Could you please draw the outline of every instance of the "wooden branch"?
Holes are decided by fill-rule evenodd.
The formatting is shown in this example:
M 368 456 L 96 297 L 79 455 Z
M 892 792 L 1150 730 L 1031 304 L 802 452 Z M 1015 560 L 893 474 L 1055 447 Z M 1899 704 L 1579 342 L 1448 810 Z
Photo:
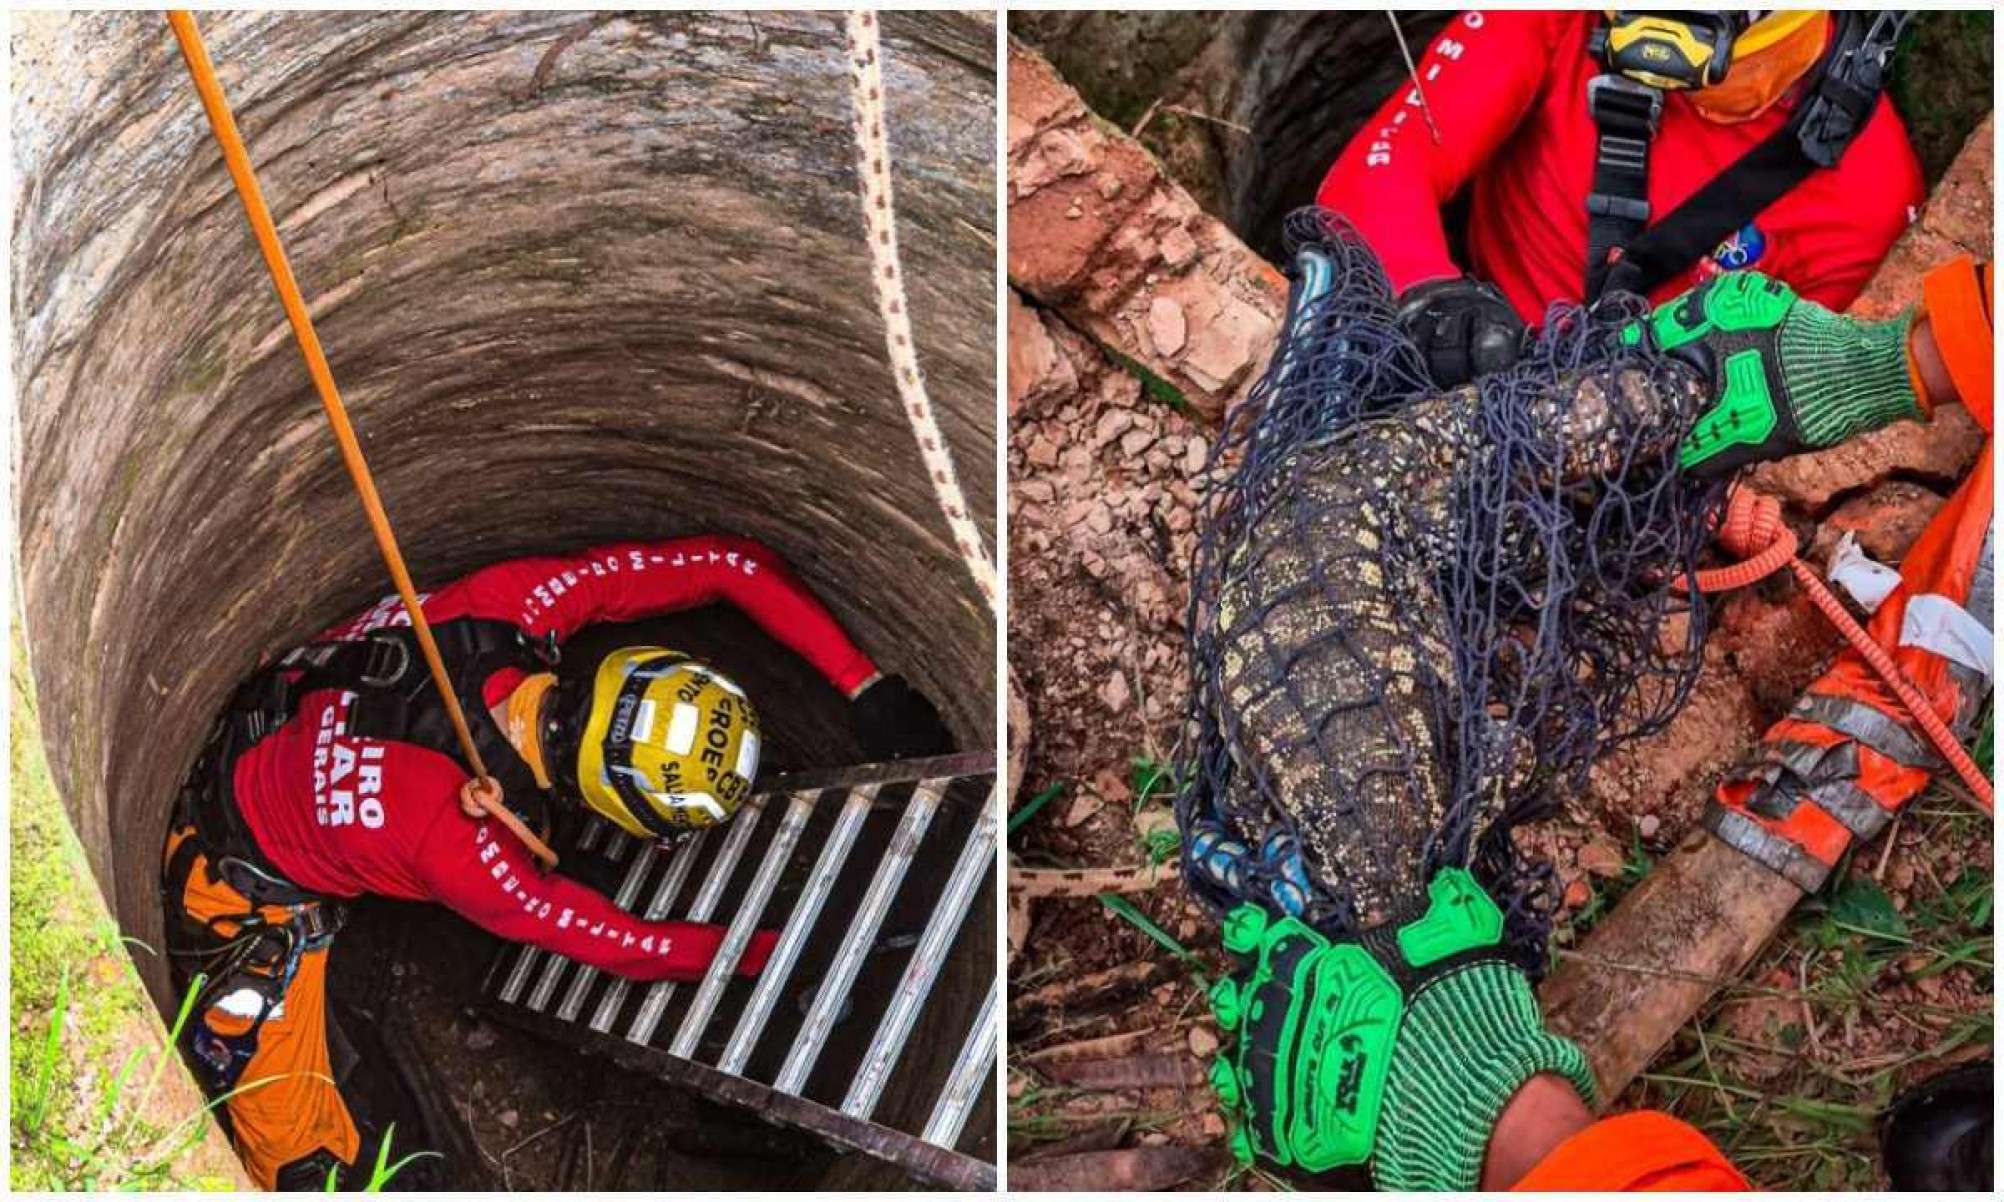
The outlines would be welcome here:
M 1734 978 L 1767 942 L 1803 894 L 1795 885 L 1701 831 L 1656 865 L 1640 885 L 1593 929 L 1584 946 L 1590 955 L 1562 962 L 1540 989 L 1547 1025 L 1578 1042 L 1590 1057 L 1604 1104 L 1616 1098 L 1679 1028 L 1705 1004 L 1721 981 Z M 1617 960 L 1634 968 L 1613 968 L 1605 960 Z
M 1064 1060 L 1047 1063 L 1040 1070 L 1052 1080 L 1069 1086 L 1101 1092 L 1137 1088 L 1191 1088 L 1205 1084 L 1207 1067 L 1193 1056 L 1181 1052 L 1132 1055 L 1113 1059 Z
M 1174 873 L 1171 866 L 1132 866 L 1079 869 L 1030 869 L 1011 867 L 1008 886 L 1012 895 L 1027 898 L 1060 897 L 1089 897 L 1105 892 L 1128 894 L 1150 891 L 1162 880 Z
M 1029 992 L 1016 995 L 1009 1000 L 1012 1016 L 1024 1016 L 1052 1010 L 1086 1009 L 1116 998 L 1132 996 L 1169 978 L 1168 968 L 1159 961 L 1145 960 L 1058 981 Z

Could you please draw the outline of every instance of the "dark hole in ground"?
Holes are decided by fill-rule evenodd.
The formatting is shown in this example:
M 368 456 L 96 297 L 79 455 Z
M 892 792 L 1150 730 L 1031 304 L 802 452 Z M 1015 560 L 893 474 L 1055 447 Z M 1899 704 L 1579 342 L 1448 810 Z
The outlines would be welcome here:
M 950 725 L 973 746 L 992 736 L 992 622 L 962 572 L 893 390 L 859 227 L 843 31 L 838 14 L 487 12 L 210 12 L 201 20 L 414 576 L 429 586 L 506 557 L 716 531 L 758 538 L 790 563 L 879 662 L 937 693 Z M 45 14 L 14 25 L 15 150 L 27 187 L 14 230 L 22 481 L 18 497 L 22 604 L 53 778 L 119 926 L 142 947 L 162 946 L 158 842 L 176 786 L 231 687 L 257 662 L 371 603 L 386 591 L 377 559 L 174 48 L 156 13 Z M 993 513 L 993 250 L 992 25 L 970 13 L 908 13 L 884 18 L 901 244 L 932 395 L 977 515 Z M 451 944 L 452 919 L 411 919 L 415 947 L 476 973 L 488 952 Z M 134 954 L 163 1012 L 176 1010 L 163 956 Z M 641 1087 L 573 1059 L 551 1066 L 639 1098 Z M 816 762 L 841 762 L 843 746 L 810 724 L 799 735 Z M 366 943 L 366 915 L 335 955 L 337 975 Z M 791 1153 L 766 1157 L 773 1178 L 813 1169 Z M 520 1140 L 540 1113 L 522 1106 Z
M 392 1157 L 424 1147 L 446 1154 L 448 1168 L 414 1169 L 411 1183 L 466 1189 L 802 1189 L 823 1186 L 833 1174 L 855 1187 L 896 1188 L 909 1184 L 901 1172 L 857 1155 L 843 1156 L 816 1139 L 493 1020 L 481 1011 L 481 983 L 504 943 L 439 906 L 368 898 L 356 904 L 331 957 L 329 980 L 341 1034 L 364 1060 L 345 1085 L 373 1125 L 399 1124 Z M 695 654 L 737 679 L 758 707 L 767 741 L 762 774 L 854 764 L 863 758 L 848 724 L 847 703 L 810 668 L 734 609 L 716 607 L 644 621 L 592 627 L 564 646 L 565 659 L 588 663 L 618 646 L 658 643 Z M 595 871 L 605 863 L 580 854 L 568 857 L 564 869 L 609 895 L 619 883 Z M 908 944 L 925 914 L 893 911 L 880 943 Z M 869 1040 L 873 1023 L 839 1022 L 830 1044 Z M 816 980 L 805 962 L 780 1006 L 792 1005 Z M 741 985 L 725 996 L 723 1015 L 749 992 Z M 882 850 L 859 845 L 858 859 Z

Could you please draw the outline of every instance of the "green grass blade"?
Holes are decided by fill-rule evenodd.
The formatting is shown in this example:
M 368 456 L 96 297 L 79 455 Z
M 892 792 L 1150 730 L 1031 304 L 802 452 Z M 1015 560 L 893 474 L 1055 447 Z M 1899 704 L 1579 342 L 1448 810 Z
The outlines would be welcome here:
M 1200 983 L 1206 979 L 1204 962 L 1124 897 L 1110 893 L 1100 893 L 1096 897 L 1106 908 L 1138 929 L 1145 935 L 1194 969 Z
M 1007 834 L 1013 834 L 1041 809 L 1061 793 L 1064 787 L 1063 783 L 1057 783 L 1046 788 L 1010 815 L 1007 822 Z
M 35 1078 L 23 1109 L 23 1125 L 30 1138 L 40 1133 L 46 1121 L 54 1083 L 54 1066 L 60 1056 L 62 1032 L 69 1004 L 71 977 L 69 967 L 64 965 L 44 1040 L 37 1056 Z

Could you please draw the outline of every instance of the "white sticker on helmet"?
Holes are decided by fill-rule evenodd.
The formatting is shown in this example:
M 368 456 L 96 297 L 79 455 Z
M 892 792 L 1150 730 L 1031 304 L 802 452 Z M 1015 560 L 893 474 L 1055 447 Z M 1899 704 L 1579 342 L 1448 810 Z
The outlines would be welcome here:
M 687 755 L 692 751 L 699 728 L 700 712 L 695 705 L 678 701 L 674 706 L 665 738 L 665 745 L 670 754 Z
M 699 811 L 707 814 L 712 820 L 721 822 L 728 814 L 710 793 L 704 792 L 688 793 L 654 793 L 649 796 L 669 815 L 682 811 Z
M 731 680 L 706 665 L 691 662 L 683 665 L 687 672 L 698 680 L 714 684 L 740 699 L 747 695 Z
M 650 699 L 644 699 L 638 704 L 628 737 L 629 742 L 637 744 L 646 742 L 650 735 L 657 708 L 656 703 Z
M 735 769 L 735 773 L 748 783 L 754 781 L 757 771 L 760 747 L 759 739 L 756 733 L 746 731 L 741 735 Z

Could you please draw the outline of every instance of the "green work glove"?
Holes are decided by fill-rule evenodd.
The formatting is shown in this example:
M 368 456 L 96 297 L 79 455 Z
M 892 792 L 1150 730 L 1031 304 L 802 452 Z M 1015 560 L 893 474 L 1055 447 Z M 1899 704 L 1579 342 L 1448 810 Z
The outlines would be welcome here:
M 1680 459 L 1694 475 L 1717 478 L 1749 464 L 1831 446 L 1897 420 L 1923 416 L 1908 373 L 1907 342 L 1912 312 L 1884 321 L 1861 321 L 1836 314 L 1815 302 L 1803 300 L 1787 285 L 1756 272 L 1732 272 L 1717 277 L 1658 307 L 1649 319 L 1628 328 L 1623 337 L 1632 343 L 1647 337 L 1655 347 L 1701 370 L 1717 398 L 1686 436 Z
M 1472 1190 L 1477 1184 L 1491 1131 L 1508 1100 L 1530 1077 L 1547 1071 L 1566 1077 L 1590 1103 L 1595 1082 L 1578 1047 L 1544 1030 L 1529 982 L 1501 953 L 1502 913 L 1465 870 L 1447 868 L 1430 882 L 1428 910 L 1412 923 L 1380 926 L 1358 943 L 1335 943 L 1294 918 L 1272 918 L 1256 906 L 1242 905 L 1227 915 L 1222 940 L 1242 969 L 1213 988 L 1211 999 L 1221 1027 L 1239 1033 L 1234 1047 L 1213 1065 L 1211 1081 L 1226 1109 L 1238 1118 L 1232 1147 L 1243 1163 L 1258 1157 L 1312 1174 L 1369 1161 L 1380 1189 Z

